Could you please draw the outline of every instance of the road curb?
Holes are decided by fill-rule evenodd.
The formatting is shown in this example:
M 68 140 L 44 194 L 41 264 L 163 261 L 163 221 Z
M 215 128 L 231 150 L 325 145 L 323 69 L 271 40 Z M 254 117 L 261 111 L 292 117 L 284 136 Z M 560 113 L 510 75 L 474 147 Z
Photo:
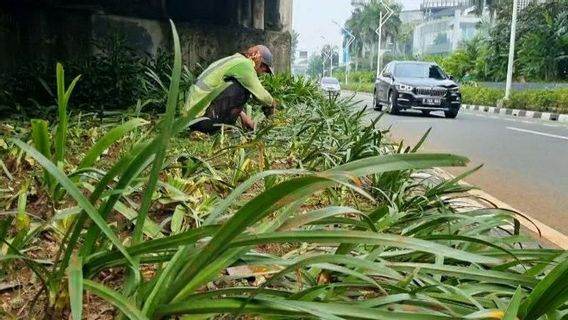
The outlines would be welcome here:
M 564 122 L 568 123 L 568 114 L 562 114 L 547 112 L 543 112 L 524 110 L 519 109 L 501 108 L 488 106 L 468 104 L 462 104 L 462 109 L 487 113 L 491 113 L 507 115 L 523 118 L 539 119 L 560 122 Z

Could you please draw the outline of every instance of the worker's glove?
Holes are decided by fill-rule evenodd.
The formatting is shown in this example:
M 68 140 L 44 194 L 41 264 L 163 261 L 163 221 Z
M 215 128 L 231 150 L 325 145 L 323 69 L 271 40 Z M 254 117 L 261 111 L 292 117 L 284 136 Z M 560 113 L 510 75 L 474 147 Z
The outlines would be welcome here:
M 262 110 L 265 116 L 268 117 L 273 115 L 274 114 L 277 103 L 276 99 L 273 99 L 272 105 L 270 106 L 266 106 L 262 107 Z
M 262 111 L 266 117 L 269 117 L 273 115 L 274 113 L 275 108 L 272 106 L 264 106 L 263 108 L 262 106 Z

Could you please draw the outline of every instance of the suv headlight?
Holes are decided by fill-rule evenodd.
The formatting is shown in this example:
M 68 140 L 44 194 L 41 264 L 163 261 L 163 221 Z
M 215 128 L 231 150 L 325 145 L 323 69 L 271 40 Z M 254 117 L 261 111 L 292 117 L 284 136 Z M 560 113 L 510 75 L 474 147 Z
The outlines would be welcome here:
M 413 90 L 414 88 L 412 86 L 404 84 L 397 84 L 395 86 L 398 91 L 402 91 L 409 92 Z
M 459 92 L 459 87 L 451 87 L 453 88 L 449 88 L 449 91 L 453 93 Z

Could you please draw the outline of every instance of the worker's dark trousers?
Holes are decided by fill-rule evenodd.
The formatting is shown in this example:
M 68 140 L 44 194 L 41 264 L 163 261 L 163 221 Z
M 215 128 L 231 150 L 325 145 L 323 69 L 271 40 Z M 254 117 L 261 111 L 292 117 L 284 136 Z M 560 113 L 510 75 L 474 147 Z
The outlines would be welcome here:
M 213 134 L 217 132 L 221 129 L 222 124 L 235 125 L 237 120 L 245 105 L 250 98 L 251 93 L 236 81 L 232 81 L 234 82 L 218 96 L 211 104 L 206 111 L 204 117 L 208 118 L 193 125 L 189 128 L 192 130 L 198 131 L 209 134 Z

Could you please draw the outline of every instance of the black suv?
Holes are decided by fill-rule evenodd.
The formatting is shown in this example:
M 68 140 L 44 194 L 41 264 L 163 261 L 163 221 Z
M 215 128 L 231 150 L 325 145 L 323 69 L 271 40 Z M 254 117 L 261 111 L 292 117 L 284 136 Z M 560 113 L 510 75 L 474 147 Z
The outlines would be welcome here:
M 386 106 L 386 111 L 392 114 L 398 114 L 402 109 L 421 110 L 424 114 L 428 114 L 432 111 L 443 111 L 448 118 L 456 118 L 461 106 L 461 95 L 458 85 L 448 76 L 443 71 L 437 64 L 429 62 L 409 61 L 394 61 L 386 65 L 382 73 L 377 79 L 375 84 L 373 104 L 376 110 L 382 110 L 383 106 Z

